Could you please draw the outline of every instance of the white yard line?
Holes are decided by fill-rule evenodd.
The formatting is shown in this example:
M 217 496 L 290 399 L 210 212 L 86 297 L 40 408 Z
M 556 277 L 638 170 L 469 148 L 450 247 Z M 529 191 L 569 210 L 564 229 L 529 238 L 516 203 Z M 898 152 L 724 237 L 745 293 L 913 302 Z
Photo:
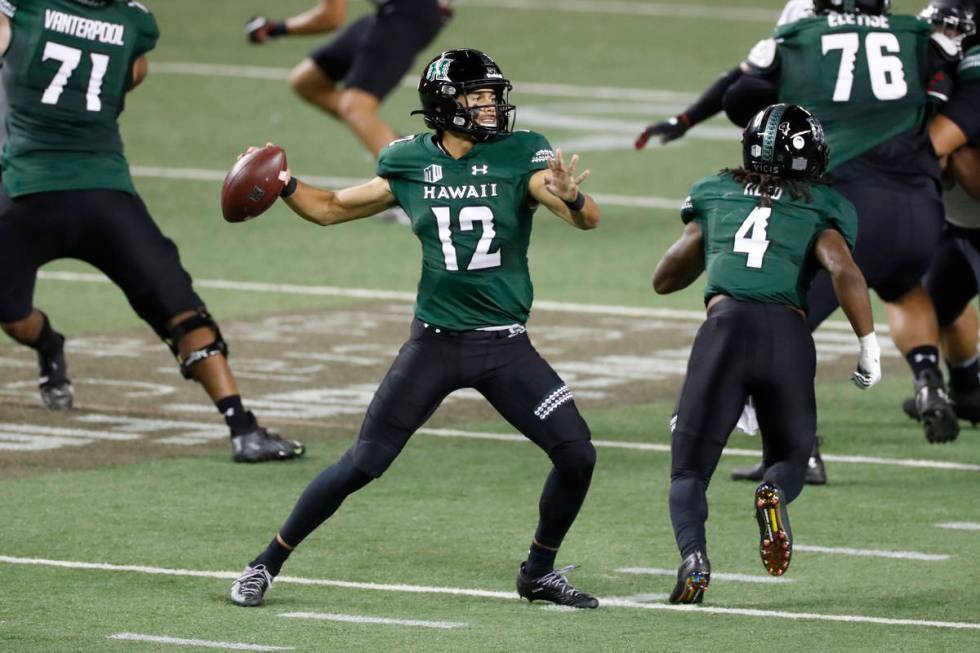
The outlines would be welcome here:
M 584 99 L 631 101 L 657 103 L 665 102 L 686 104 L 696 98 L 698 94 L 661 89 L 612 87 L 584 84 L 580 85 L 545 82 L 512 81 L 516 93 L 521 94 Z M 289 68 L 257 66 L 244 66 L 232 64 L 187 62 L 163 62 L 155 61 L 150 63 L 151 73 L 177 75 L 286 81 L 291 73 Z M 406 75 L 401 82 L 401 86 L 408 88 L 416 88 L 418 81 L 417 75 Z
M 712 580 L 722 580 L 751 583 L 764 584 L 782 584 L 795 582 L 792 578 L 742 574 L 732 573 L 724 573 L 712 572 L 711 577 Z M 634 575 L 650 575 L 674 577 L 678 574 L 676 569 L 641 567 L 625 567 L 614 570 L 618 573 Z
M 687 4 L 681 4 L 654 2 L 627 2 L 619 0 L 563 0 L 559 3 L 552 0 L 457 0 L 457 5 L 463 8 L 474 7 L 542 11 L 552 14 L 558 12 L 596 14 L 603 15 L 613 14 L 635 16 L 652 16 L 672 18 L 710 20 L 719 20 L 729 22 L 738 22 L 765 23 L 775 26 L 780 11 L 766 8 L 741 8 Z
M 280 614 L 279 617 L 302 619 L 331 621 L 349 623 L 379 625 L 392 625 L 438 629 L 453 629 L 465 627 L 467 623 L 457 622 L 397 619 L 330 613 L 308 612 L 290 612 Z
M 295 650 L 295 647 L 272 646 L 230 642 L 195 639 L 191 639 L 123 632 L 110 635 L 106 639 L 164 644 L 202 648 L 207 648 L 225 650 L 250 651 L 288 651 Z
M 950 522 L 948 523 L 939 523 L 935 526 L 943 529 L 973 531 L 980 531 L 980 523 L 966 522 Z
M 252 282 L 217 279 L 195 279 L 194 284 L 198 287 L 234 291 L 311 296 L 326 296 L 398 301 L 410 303 L 415 301 L 415 292 L 280 283 Z M 535 310 L 563 313 L 692 321 L 698 323 L 704 320 L 704 312 L 699 310 L 689 310 L 564 302 L 545 300 L 536 300 L 534 306 Z M 76 283 L 111 283 L 109 279 L 100 273 L 40 271 L 38 277 L 43 280 Z M 820 331 L 850 331 L 850 326 L 844 321 L 827 321 L 820 327 Z M 877 324 L 875 329 L 880 333 L 888 333 L 887 325 Z
M 951 556 L 944 554 L 931 554 L 912 551 L 899 551 L 864 549 L 844 547 L 830 547 L 800 544 L 793 544 L 794 551 L 862 557 L 871 557 L 935 562 L 948 560 Z
M 896 619 L 855 615 L 804 613 L 720 607 L 674 605 L 658 603 L 644 603 L 618 598 L 600 598 L 600 602 L 603 607 L 628 608 L 673 611 L 690 611 L 699 615 L 709 614 L 756 617 L 766 619 L 810 620 L 888 625 L 980 630 L 980 623 L 966 622 L 950 622 L 912 619 Z M 301 578 L 282 576 L 276 578 L 276 583 L 288 583 L 317 586 L 326 586 L 394 592 L 449 595 L 512 600 L 519 600 L 514 590 L 508 592 L 449 587 L 437 587 L 402 584 L 384 584 Z M 99 563 L 92 563 L 0 556 L 0 563 L 57 567 L 61 568 L 112 571 L 222 579 L 235 579 L 239 572 L 219 572 Z
M 865 456 L 852 456 L 828 454 L 822 454 L 823 460 L 840 463 L 894 466 L 917 468 L 980 472 L 980 465 L 973 464 L 913 459 L 899 459 Z M 448 437 L 513 442 L 529 442 L 524 436 L 517 434 L 500 433 L 441 428 L 421 428 L 417 433 L 441 437 Z M 670 453 L 670 445 L 665 444 L 595 439 L 592 443 L 599 448 L 609 448 L 666 453 Z M 761 456 L 761 451 L 729 447 L 723 450 L 723 456 L 757 458 Z

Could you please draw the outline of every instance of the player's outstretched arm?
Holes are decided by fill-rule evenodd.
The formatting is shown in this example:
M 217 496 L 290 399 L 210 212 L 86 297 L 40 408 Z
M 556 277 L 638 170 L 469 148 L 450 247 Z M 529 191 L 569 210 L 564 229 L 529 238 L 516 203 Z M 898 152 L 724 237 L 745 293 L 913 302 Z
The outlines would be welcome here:
M 564 164 L 560 147 L 555 153 L 555 157 L 548 161 L 548 169 L 539 171 L 532 176 L 529 186 L 529 192 L 536 201 L 545 206 L 553 213 L 575 227 L 585 230 L 597 228 L 599 222 L 600 212 L 598 205 L 590 196 L 580 190 L 579 186 L 589 177 L 590 171 L 586 170 L 577 177 L 575 173 L 579 159 L 577 154 L 573 155 L 568 165 Z
M 934 149 L 938 157 L 942 158 L 952 153 L 963 145 L 967 143 L 967 137 L 958 124 L 949 118 L 941 114 L 933 119 L 929 127 L 929 135 Z
M 346 20 L 348 0 L 321 0 L 317 6 L 299 15 L 279 21 L 270 19 L 264 16 L 251 17 L 246 23 L 246 36 L 251 43 L 263 43 L 273 38 L 287 35 L 302 34 L 315 34 L 333 31 L 342 26 Z
M 375 177 L 366 183 L 336 191 L 327 190 L 306 184 L 297 180 L 294 191 L 283 199 L 287 205 L 298 215 L 306 220 L 322 226 L 328 226 L 371 216 L 396 205 L 396 200 L 386 179 L 379 177 Z M 287 189 L 291 185 L 292 175 L 287 169 L 286 176 Z
M 851 378 L 859 388 L 866 389 L 881 381 L 880 350 L 874 330 L 874 325 L 867 285 L 863 275 L 853 259 L 842 234 L 834 229 L 826 229 L 820 235 L 814 248 L 817 259 L 830 275 L 838 301 L 859 340 L 860 346 L 859 362 Z
M 652 280 L 654 290 L 659 294 L 668 294 L 685 288 L 695 281 L 704 270 L 704 255 L 702 233 L 699 225 L 692 221 L 687 224 L 682 235 L 667 251 L 657 265 Z

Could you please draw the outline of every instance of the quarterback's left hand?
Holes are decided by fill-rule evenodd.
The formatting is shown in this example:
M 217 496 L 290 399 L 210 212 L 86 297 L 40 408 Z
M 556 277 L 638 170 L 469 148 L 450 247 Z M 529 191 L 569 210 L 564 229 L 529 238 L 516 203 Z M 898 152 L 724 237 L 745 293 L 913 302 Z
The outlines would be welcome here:
M 580 185 L 590 176 L 590 170 L 586 170 L 576 177 L 575 173 L 579 159 L 578 154 L 573 154 L 567 167 L 563 160 L 561 149 L 557 148 L 554 157 L 548 161 L 548 168 L 551 173 L 545 183 L 545 188 L 551 193 L 566 203 L 574 202 L 578 198 Z
M 880 349 L 874 331 L 858 339 L 861 347 L 857 368 L 852 375 L 852 379 L 857 388 L 867 389 L 878 383 L 882 377 L 880 361 Z

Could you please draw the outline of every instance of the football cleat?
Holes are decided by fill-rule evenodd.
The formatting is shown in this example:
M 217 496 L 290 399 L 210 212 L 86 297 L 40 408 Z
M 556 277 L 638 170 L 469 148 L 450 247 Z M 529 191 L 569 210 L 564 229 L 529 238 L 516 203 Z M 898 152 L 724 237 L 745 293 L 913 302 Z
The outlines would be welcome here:
M 953 407 L 945 388 L 941 374 L 931 369 L 926 369 L 921 372 L 915 383 L 915 392 L 914 403 L 919 418 L 922 423 L 926 439 L 931 443 L 943 443 L 955 440 L 959 433 L 959 427 Z
M 956 417 L 961 420 L 968 421 L 973 425 L 980 423 L 980 387 L 963 390 L 959 390 L 951 384 L 948 395 Z M 916 407 L 915 398 L 911 397 L 903 401 L 902 411 L 910 418 L 920 422 L 920 417 Z
M 525 598 L 530 602 L 541 600 L 576 608 L 589 609 L 598 608 L 599 602 L 595 597 L 574 588 L 565 578 L 565 574 L 574 569 L 576 565 L 569 565 L 560 569 L 554 570 L 543 576 L 535 578 L 530 577 L 525 574 L 525 563 L 521 563 L 516 582 L 517 592 L 520 597 Z
M 814 446 L 808 461 L 805 479 L 805 483 L 809 485 L 825 485 L 827 482 L 826 470 L 819 449 L 819 437 Z M 758 482 L 763 479 L 765 471 L 764 463 L 760 461 L 757 465 L 750 467 L 741 467 L 733 469 L 731 475 L 732 480 L 744 480 Z
M 67 366 L 64 354 L 64 336 L 57 334 L 62 344 L 50 357 L 38 351 L 37 356 L 39 368 L 39 390 L 42 401 L 48 409 L 58 411 L 70 409 L 73 404 L 73 387 L 67 376 Z
M 240 462 L 253 463 L 298 458 L 306 452 L 303 444 L 297 441 L 283 439 L 277 434 L 269 431 L 263 427 L 257 427 L 251 431 L 231 438 L 234 462 Z
M 781 576 L 787 571 L 792 555 L 792 535 L 788 515 L 781 491 L 778 487 L 765 481 L 758 486 L 755 492 L 755 511 L 760 534 L 760 557 L 768 573 L 773 576 Z
M 671 604 L 701 604 L 710 580 L 710 564 L 704 551 L 696 550 L 683 559 L 678 571 L 676 584 L 668 599 Z
M 245 607 L 255 607 L 263 604 L 264 594 L 272 584 L 273 576 L 268 573 L 265 565 L 259 564 L 254 567 L 246 566 L 241 575 L 234 581 L 229 594 L 230 598 L 235 604 Z

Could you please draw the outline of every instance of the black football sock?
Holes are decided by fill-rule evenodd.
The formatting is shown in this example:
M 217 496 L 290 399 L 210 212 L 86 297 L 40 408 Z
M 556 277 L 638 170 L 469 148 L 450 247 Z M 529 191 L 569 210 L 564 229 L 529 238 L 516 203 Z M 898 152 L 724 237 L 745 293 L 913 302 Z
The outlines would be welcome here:
M 540 546 L 532 542 L 524 569 L 526 575 L 532 578 L 537 578 L 545 575 L 554 569 L 554 563 L 557 555 L 557 551 Z
M 679 472 L 672 475 L 669 491 L 669 511 L 677 545 L 682 558 L 697 550 L 706 550 L 706 541 L 705 524 L 708 514 L 706 492 L 707 482 L 700 476 L 692 472 Z
M 249 563 L 249 567 L 254 567 L 260 564 L 264 565 L 269 573 L 274 577 L 279 574 L 283 565 L 289 556 L 292 550 L 280 544 L 277 537 L 274 537 L 267 547 L 259 556 Z
M 232 437 L 238 436 L 253 430 L 257 427 L 257 420 L 251 412 L 244 409 L 240 395 L 231 395 L 215 402 L 216 407 L 224 418 L 226 423 L 230 429 Z
M 980 387 L 980 357 L 975 356 L 967 361 L 957 364 L 947 361 L 950 377 L 950 386 L 963 391 L 975 388 Z
M 42 312 L 40 312 L 43 319 L 43 323 L 37 339 L 28 346 L 46 357 L 52 357 L 63 345 L 64 341 L 64 337 L 53 329 L 46 314 Z
M 941 377 L 942 375 L 939 369 L 939 352 L 938 347 L 930 345 L 924 345 L 913 348 L 906 355 L 906 359 L 913 372 L 913 376 L 917 379 L 921 376 L 922 372 L 928 370 L 934 370 Z

